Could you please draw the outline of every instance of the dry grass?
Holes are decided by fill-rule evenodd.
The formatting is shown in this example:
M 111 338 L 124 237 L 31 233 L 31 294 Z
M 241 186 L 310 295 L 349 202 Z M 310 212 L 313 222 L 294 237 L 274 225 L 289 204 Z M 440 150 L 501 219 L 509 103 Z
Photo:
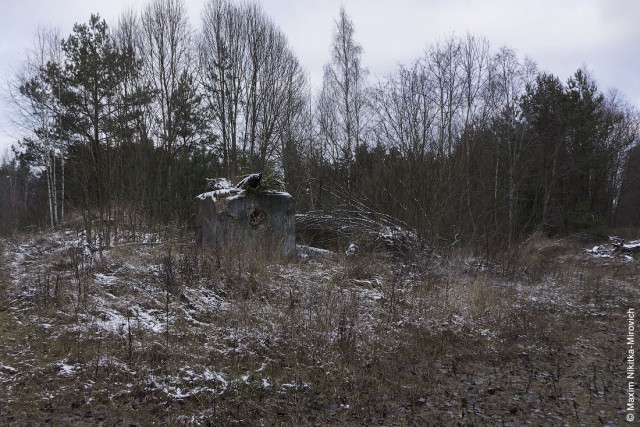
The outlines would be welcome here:
M 58 234 L 5 242 L 0 309 L 0 424 L 105 425 L 517 425 L 593 425 L 622 422 L 626 381 L 620 368 L 624 355 L 624 312 L 640 298 L 638 261 L 589 258 L 575 241 L 534 238 L 522 249 L 515 263 L 497 265 L 461 254 L 443 258 L 430 254 L 416 254 L 410 259 L 400 260 L 380 254 L 361 253 L 354 257 L 319 253 L 296 260 L 281 260 L 257 245 L 237 246 L 220 253 L 173 241 L 159 245 L 120 244 L 96 260 L 72 245 L 73 234 L 62 245 Z

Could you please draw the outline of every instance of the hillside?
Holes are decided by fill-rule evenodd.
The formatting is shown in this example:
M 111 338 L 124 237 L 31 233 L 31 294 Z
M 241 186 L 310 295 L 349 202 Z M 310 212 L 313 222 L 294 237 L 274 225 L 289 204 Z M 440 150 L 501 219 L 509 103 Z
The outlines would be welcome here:
M 133 234 L 103 251 L 86 245 L 78 229 L 16 235 L 0 241 L 0 425 L 508 425 L 623 425 L 626 394 L 625 372 L 627 309 L 640 307 L 640 270 L 637 254 L 618 255 L 608 242 L 591 243 L 574 238 L 554 240 L 534 236 L 511 262 L 494 263 L 463 253 L 439 254 L 424 250 L 400 258 L 384 253 L 360 253 L 350 257 L 301 245 L 294 260 L 274 260 L 256 248 L 234 248 L 219 254 L 195 248 L 189 240 L 152 234 Z

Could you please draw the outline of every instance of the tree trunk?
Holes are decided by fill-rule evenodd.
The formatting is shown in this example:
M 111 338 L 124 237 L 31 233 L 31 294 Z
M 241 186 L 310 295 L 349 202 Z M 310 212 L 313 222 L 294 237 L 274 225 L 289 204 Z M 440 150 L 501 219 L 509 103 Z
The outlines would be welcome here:
M 56 167 L 55 162 L 56 158 L 55 153 L 52 152 L 51 160 L 52 166 L 52 177 L 51 188 L 53 203 L 53 217 L 54 215 L 53 223 L 57 226 L 59 222 L 58 219 L 58 211 L 57 182 Z
M 51 160 L 49 155 L 47 153 L 47 161 L 48 165 L 46 167 L 47 191 L 48 200 L 50 216 L 50 221 L 51 227 L 54 227 L 53 202 L 52 197 L 53 197 L 51 183 L 52 179 L 51 174 Z
M 60 221 L 64 220 L 65 194 L 65 171 L 64 167 L 65 163 L 64 159 L 64 155 L 61 155 L 61 208 Z

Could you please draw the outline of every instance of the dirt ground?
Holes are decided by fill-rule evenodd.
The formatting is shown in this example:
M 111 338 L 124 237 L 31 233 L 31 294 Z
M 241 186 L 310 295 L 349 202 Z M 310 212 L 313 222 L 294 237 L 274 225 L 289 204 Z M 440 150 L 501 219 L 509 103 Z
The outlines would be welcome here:
M 78 231 L 66 230 L 0 240 L 0 425 L 73 426 L 226 425 L 549 426 L 624 426 L 628 395 L 626 373 L 628 309 L 640 310 L 640 267 L 638 256 L 616 254 L 607 241 L 596 243 L 572 237 L 557 239 L 533 237 L 509 261 L 491 262 L 464 251 L 442 255 L 430 250 L 396 256 L 363 252 L 352 257 L 301 246 L 295 259 L 284 261 L 240 248 L 222 253 L 203 251 L 186 242 L 137 237 L 100 252 L 83 244 Z

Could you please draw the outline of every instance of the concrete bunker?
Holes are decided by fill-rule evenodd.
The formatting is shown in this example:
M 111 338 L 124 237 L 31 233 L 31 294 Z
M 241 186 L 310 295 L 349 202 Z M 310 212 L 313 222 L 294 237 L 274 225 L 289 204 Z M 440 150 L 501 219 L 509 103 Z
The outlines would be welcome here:
M 260 189 L 259 185 L 254 182 L 247 186 L 247 179 L 259 174 L 252 174 L 234 186 L 224 179 L 209 180 L 214 190 L 196 196 L 197 209 L 196 224 L 196 240 L 198 244 L 222 248 L 230 244 L 266 245 L 266 250 L 279 251 L 284 257 L 295 253 L 295 202 L 292 196 L 286 192 Z

